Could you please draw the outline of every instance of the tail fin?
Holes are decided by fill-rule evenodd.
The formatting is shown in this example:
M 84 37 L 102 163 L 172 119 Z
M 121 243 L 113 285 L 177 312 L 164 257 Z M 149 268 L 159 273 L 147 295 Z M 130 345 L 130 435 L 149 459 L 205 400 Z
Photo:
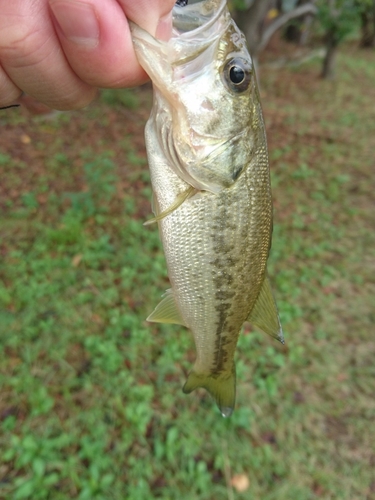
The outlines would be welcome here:
M 206 389 L 214 399 L 223 417 L 228 417 L 232 414 L 235 405 L 236 389 L 236 380 L 235 367 L 233 364 L 233 369 L 231 373 L 217 374 L 198 374 L 193 369 L 190 373 L 186 382 L 183 388 L 183 392 L 187 394 L 199 387 Z

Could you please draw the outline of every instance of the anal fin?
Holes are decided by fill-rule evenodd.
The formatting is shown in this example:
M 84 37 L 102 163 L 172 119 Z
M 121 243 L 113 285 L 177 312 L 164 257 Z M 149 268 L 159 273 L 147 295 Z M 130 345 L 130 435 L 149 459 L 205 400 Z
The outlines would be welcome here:
M 173 294 L 172 290 L 170 288 L 163 296 L 163 298 L 152 313 L 148 316 L 147 321 L 152 322 L 164 323 L 179 324 L 183 326 L 186 326 L 177 307 Z
M 284 344 L 284 337 L 275 300 L 272 291 L 268 276 L 266 274 L 263 284 L 256 302 L 247 320 L 258 327 L 263 331 L 278 340 Z

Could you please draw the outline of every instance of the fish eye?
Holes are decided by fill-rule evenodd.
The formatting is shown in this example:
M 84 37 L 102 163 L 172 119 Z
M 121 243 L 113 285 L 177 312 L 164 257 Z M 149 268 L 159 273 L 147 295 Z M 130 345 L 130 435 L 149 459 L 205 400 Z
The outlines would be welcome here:
M 242 84 L 245 79 L 245 73 L 243 69 L 241 67 L 237 66 L 232 66 L 229 71 L 229 75 L 230 79 L 233 84 L 237 85 Z
M 248 88 L 250 84 L 252 71 L 251 64 L 246 60 L 242 58 L 233 58 L 227 62 L 224 68 L 224 76 L 227 86 L 232 90 L 236 92 L 243 92 Z

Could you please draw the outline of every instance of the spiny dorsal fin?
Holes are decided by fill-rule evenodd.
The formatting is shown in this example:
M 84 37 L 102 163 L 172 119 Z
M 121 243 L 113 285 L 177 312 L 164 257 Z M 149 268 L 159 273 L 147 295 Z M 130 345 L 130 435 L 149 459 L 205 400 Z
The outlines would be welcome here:
M 163 296 L 163 298 L 152 313 L 151 313 L 147 319 L 147 321 L 151 322 L 166 323 L 179 324 L 183 326 L 186 326 L 177 307 L 173 294 L 172 290 L 169 288 Z
M 268 276 L 266 275 L 259 295 L 253 309 L 248 317 L 248 321 L 260 328 L 264 332 L 275 338 L 284 344 L 284 338 L 282 329 L 276 305 L 271 288 Z
M 190 186 L 189 188 L 184 191 L 179 195 L 177 197 L 173 204 L 164 211 L 157 215 L 153 218 L 143 223 L 144 226 L 150 225 L 163 219 L 169 215 L 182 205 L 183 202 L 191 196 L 197 191 L 194 187 Z M 153 200 L 153 211 L 156 206 L 155 200 Z

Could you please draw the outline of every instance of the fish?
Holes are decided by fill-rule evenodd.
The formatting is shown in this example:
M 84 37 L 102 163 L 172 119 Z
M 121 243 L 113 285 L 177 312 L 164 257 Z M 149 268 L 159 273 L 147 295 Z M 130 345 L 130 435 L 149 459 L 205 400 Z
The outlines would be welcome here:
M 158 40 L 135 24 L 131 25 L 132 38 L 137 58 L 153 83 L 153 104 L 151 114 L 145 128 L 145 139 L 153 194 L 152 209 L 155 216 L 149 223 L 157 222 L 166 259 L 170 288 L 147 320 L 151 322 L 170 323 L 184 326 L 192 332 L 196 349 L 196 360 L 182 391 L 187 394 L 202 387 L 211 393 L 223 417 L 229 417 L 234 410 L 236 394 L 236 375 L 234 355 L 243 324 L 248 321 L 284 344 L 284 338 L 277 308 L 267 272 L 267 260 L 270 252 L 273 214 L 266 135 L 255 71 L 245 38 L 232 19 L 225 0 L 206 0 L 186 6 L 175 5 L 173 9 L 173 26 L 171 38 L 166 41 Z

